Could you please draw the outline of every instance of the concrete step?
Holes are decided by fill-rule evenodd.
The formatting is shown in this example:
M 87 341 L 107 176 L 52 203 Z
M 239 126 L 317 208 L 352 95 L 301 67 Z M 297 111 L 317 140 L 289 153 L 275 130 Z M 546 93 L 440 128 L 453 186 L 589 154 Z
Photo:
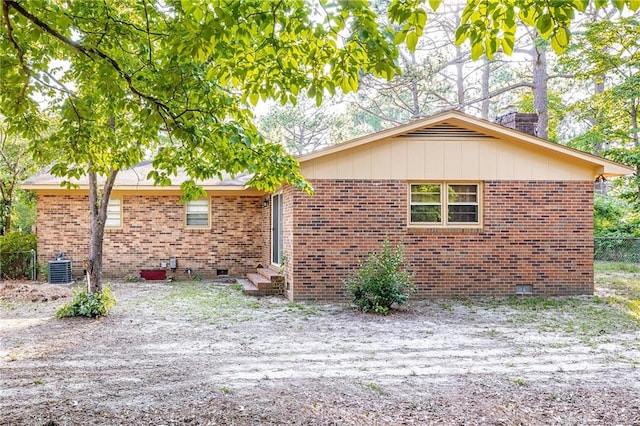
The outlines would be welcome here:
M 249 281 L 249 280 L 240 278 L 236 280 L 238 284 L 242 285 L 243 287 L 243 293 L 249 295 L 258 295 L 260 294 L 260 290 L 253 284 Z
M 272 284 L 271 280 L 258 273 L 251 273 L 247 274 L 247 279 L 255 286 L 260 289 L 263 289 L 270 288 Z
M 281 276 L 278 272 L 273 270 L 274 269 L 266 268 L 258 268 L 257 271 L 258 273 L 266 278 L 271 279 L 276 278 Z

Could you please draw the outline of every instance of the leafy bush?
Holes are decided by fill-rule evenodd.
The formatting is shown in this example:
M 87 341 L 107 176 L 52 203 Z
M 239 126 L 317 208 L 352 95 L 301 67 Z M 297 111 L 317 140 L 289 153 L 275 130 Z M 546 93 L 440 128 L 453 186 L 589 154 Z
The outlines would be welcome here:
M 610 196 L 604 196 L 597 194 L 594 198 L 594 233 L 596 237 L 640 237 L 640 214 L 635 206 L 624 200 Z
M 73 299 L 67 304 L 61 307 L 56 313 L 57 318 L 73 317 L 82 316 L 94 318 L 107 315 L 112 307 L 115 306 L 116 302 L 111 293 L 111 290 L 106 286 L 102 291 L 90 294 L 87 293 L 86 289 L 75 293 Z
M 373 312 L 385 315 L 394 303 L 399 304 L 406 303 L 415 289 L 412 281 L 413 275 L 406 269 L 403 248 L 399 245 L 392 249 L 388 240 L 384 240 L 381 254 L 371 253 L 366 260 L 360 267 L 359 271 L 348 278 L 345 283 L 355 305 L 363 312 Z
M 37 246 L 36 237 L 34 234 L 25 234 L 14 232 L 0 236 L 0 250 L 1 274 L 0 278 L 15 279 L 29 277 L 31 273 L 31 256 L 30 251 L 35 250 Z

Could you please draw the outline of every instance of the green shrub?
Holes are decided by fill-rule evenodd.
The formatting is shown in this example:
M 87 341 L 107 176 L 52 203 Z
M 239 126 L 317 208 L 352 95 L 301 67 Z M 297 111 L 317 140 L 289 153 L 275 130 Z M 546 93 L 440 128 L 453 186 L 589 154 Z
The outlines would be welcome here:
M 366 260 L 360 267 L 359 271 L 348 278 L 345 283 L 354 303 L 358 309 L 364 312 L 373 312 L 385 315 L 394 303 L 399 304 L 405 304 L 415 289 L 412 280 L 413 276 L 406 268 L 402 245 L 398 245 L 395 249 L 391 248 L 389 241 L 385 239 L 381 253 L 371 253 Z
M 13 232 L 0 237 L 0 270 L 1 274 L 0 279 L 16 279 L 29 277 L 31 274 L 31 250 L 36 250 L 37 244 L 35 234 L 24 234 L 17 232 Z
M 106 286 L 102 291 L 90 294 L 85 289 L 74 294 L 74 298 L 67 304 L 61 307 L 56 313 L 56 318 L 75 317 L 82 316 L 94 318 L 107 315 L 116 302 L 111 293 L 111 290 Z

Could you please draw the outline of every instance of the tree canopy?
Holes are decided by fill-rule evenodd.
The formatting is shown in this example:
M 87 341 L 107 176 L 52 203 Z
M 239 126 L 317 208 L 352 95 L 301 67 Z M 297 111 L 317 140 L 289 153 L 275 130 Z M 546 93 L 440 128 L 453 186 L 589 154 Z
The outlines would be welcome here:
M 157 172 L 152 176 L 163 185 L 180 165 L 193 179 L 206 179 L 226 171 L 233 174 L 249 170 L 255 174 L 252 184 L 261 189 L 272 188 L 285 181 L 304 188 L 306 184 L 297 171 L 295 161 L 274 144 L 266 143 L 255 129 L 247 100 L 255 104 L 259 99 L 274 98 L 286 102 L 303 89 L 318 100 L 337 89 L 354 90 L 360 71 L 388 77 L 395 73 L 395 47 L 364 2 L 346 2 L 338 6 L 312 7 L 302 0 L 221 2 L 184 1 L 163 3 L 130 1 L 104 2 L 31 0 L 27 2 L 2 0 L 3 30 L 0 34 L 0 60 L 1 66 L 0 111 L 14 129 L 33 141 L 33 152 L 57 160 L 53 172 L 71 178 L 86 174 L 89 169 L 103 176 L 135 164 L 152 151 Z M 40 135 L 53 117 L 58 123 L 43 145 Z M 190 182 L 183 187 L 187 194 L 195 188 Z M 42 115 L 43 104 L 48 115 Z M 159 149 L 161 135 L 165 137 Z

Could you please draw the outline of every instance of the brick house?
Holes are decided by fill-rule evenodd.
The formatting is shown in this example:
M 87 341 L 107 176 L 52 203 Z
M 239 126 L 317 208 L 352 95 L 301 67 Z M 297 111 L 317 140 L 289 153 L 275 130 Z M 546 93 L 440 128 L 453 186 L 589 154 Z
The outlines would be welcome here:
M 177 267 L 169 272 L 181 277 L 188 272 L 209 277 L 224 275 L 249 278 L 245 283 L 249 292 L 265 293 L 283 291 L 290 300 L 345 300 L 343 280 L 371 250 L 378 250 L 386 236 L 393 243 L 402 242 L 415 275 L 418 297 L 461 295 L 508 295 L 520 292 L 547 295 L 591 294 L 593 290 L 593 187 L 595 178 L 631 174 L 632 169 L 605 159 L 555 144 L 507 127 L 450 111 L 298 157 L 302 173 L 315 187 L 315 195 L 309 196 L 287 186 L 272 195 L 246 187 L 249 175 L 202 183 L 210 197 L 181 205 L 178 177 L 170 187 L 156 187 L 144 178 L 152 167 L 147 162 L 121 173 L 114 187 L 104 243 L 104 275 L 118 278 L 145 269 L 171 266 L 170 259 L 177 260 Z M 61 250 L 78 267 L 87 252 L 89 221 L 87 207 L 88 191 L 82 181 L 78 190 L 61 189 L 60 180 L 44 172 L 25 181 L 22 188 L 36 190 L 38 202 L 38 255 L 42 263 Z M 504 125 L 533 127 L 531 115 L 513 114 L 502 119 Z

